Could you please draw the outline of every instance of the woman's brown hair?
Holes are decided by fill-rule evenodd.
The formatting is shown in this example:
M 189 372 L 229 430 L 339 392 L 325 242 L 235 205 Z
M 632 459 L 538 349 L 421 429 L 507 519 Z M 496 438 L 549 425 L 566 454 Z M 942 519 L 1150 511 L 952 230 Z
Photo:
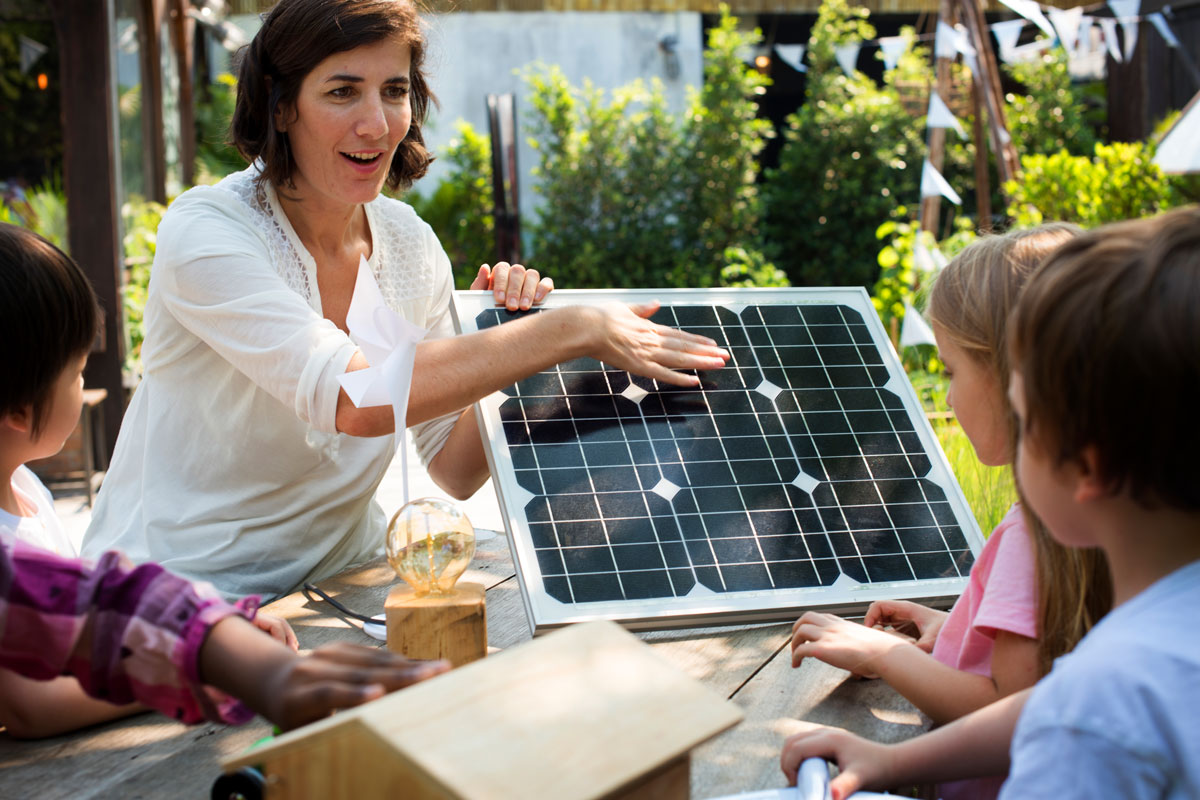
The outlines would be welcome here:
M 426 45 L 417 8 L 411 0 L 281 0 L 266 16 L 255 38 L 240 54 L 236 103 L 230 131 L 230 141 L 249 162 L 262 161 L 263 170 L 259 180 L 268 180 L 277 187 L 289 187 L 296 166 L 286 133 L 275 127 L 276 111 L 293 109 L 304 78 L 323 60 L 334 54 L 390 39 L 410 49 L 410 100 L 412 115 L 409 131 L 396 150 L 386 183 L 392 189 L 405 188 L 424 175 L 433 158 L 424 145 L 422 130 L 431 102 L 436 102 L 422 70 Z
M 1065 223 L 1049 223 L 1037 228 L 981 238 L 966 248 L 937 276 L 930 293 L 927 314 L 935 327 L 995 375 L 1003 407 L 1009 408 L 1007 393 L 1010 375 L 1007 341 L 1009 318 L 1029 277 L 1046 257 L 1079 234 L 1081 229 Z M 1022 511 L 1033 549 L 1038 593 L 1038 674 L 1048 674 L 1054 659 L 1070 651 L 1083 636 L 1111 607 L 1111 580 L 1101 551 L 1069 549 L 1057 543 L 1023 501 Z M 1010 411 L 1007 422 L 1011 454 L 1015 452 L 1018 431 L 1015 417 Z

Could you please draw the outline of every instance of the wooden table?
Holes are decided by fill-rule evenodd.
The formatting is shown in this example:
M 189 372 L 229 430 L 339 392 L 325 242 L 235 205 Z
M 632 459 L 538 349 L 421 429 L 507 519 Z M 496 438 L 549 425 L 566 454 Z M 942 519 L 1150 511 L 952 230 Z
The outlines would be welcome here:
M 777 759 L 783 738 L 801 727 L 799 720 L 837 725 L 879 741 L 899 741 L 922 732 L 920 714 L 881 681 L 861 681 L 812 659 L 792 670 L 788 648 L 790 624 L 765 625 L 667 631 L 640 634 L 663 658 L 741 705 L 745 721 L 694 751 L 691 795 L 698 800 L 744 791 L 784 786 Z M 154 714 L 144 714 L 82 732 L 37 742 L 16 742 L 0 732 L 0 798 L 207 798 L 222 759 L 239 753 L 271 730 L 261 718 L 238 728 L 209 724 L 188 727 Z M 487 588 L 488 637 L 492 650 L 513 647 L 531 638 L 506 540 L 502 535 L 479 544 L 475 560 L 463 579 L 483 583 Z M 304 650 L 339 639 L 381 646 L 324 602 L 311 602 L 298 592 L 270 604 L 265 610 L 290 620 Z M 382 558 L 324 581 L 320 587 L 351 609 L 364 613 L 381 613 L 386 595 L 397 578 Z

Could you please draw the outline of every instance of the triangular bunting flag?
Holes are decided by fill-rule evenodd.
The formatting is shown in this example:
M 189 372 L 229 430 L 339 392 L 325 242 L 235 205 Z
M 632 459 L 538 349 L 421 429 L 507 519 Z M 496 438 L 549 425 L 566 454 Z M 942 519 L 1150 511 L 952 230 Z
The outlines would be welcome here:
M 881 49 L 886 70 L 891 70 L 896 68 L 899 58 L 909 48 L 909 38 L 901 36 L 879 38 L 878 42 Z
M 918 270 L 925 273 L 929 273 L 933 272 L 937 269 L 937 265 L 923 241 L 920 231 L 915 238 L 913 250 L 914 264 Z
M 913 346 L 923 344 L 937 345 L 932 329 L 910 302 L 905 300 L 905 313 L 900 335 L 899 343 L 901 347 Z
M 1081 19 L 1078 35 L 1078 42 L 1075 52 L 1078 57 L 1086 56 L 1092 53 L 1094 49 L 1091 34 L 1092 29 L 1094 26 L 1094 18 L 1085 14 Z
M 1061 9 L 1052 7 L 1047 10 L 1050 20 L 1056 31 L 1064 49 L 1069 53 L 1074 52 L 1077 47 L 1079 28 L 1083 13 L 1083 9 L 1079 7 L 1068 9 Z
M 848 77 L 852 77 L 856 69 L 856 65 L 861 46 L 861 41 L 848 44 L 842 45 L 835 49 L 835 57 L 841 67 Z
M 1052 25 L 1042 12 L 1038 4 L 1033 0 L 999 0 L 1005 5 L 1018 14 L 1032 22 L 1053 39 L 1058 34 Z
M 807 72 L 807 66 L 803 63 L 803 59 L 806 49 L 806 45 L 802 44 L 790 44 L 788 45 L 775 45 L 775 49 L 780 58 L 793 69 L 799 72 Z
M 997 40 L 1000 58 L 1007 63 L 1012 63 L 1013 52 L 1027 21 L 1023 19 L 1001 21 L 990 26 Z
M 1170 48 L 1175 48 L 1179 47 L 1179 41 L 1173 31 L 1169 27 L 1163 14 L 1158 11 L 1149 15 L 1148 19 L 1160 33 Z
M 931 91 L 927 115 L 927 128 L 953 128 L 961 139 L 965 139 L 965 133 L 959 121 L 944 102 L 936 90 Z
M 954 28 L 944 22 L 940 21 L 937 24 L 935 40 L 935 57 L 939 58 L 954 59 L 958 53 L 957 44 L 958 35 Z
M 46 46 L 22 34 L 23 35 L 19 35 L 20 65 L 20 70 L 22 74 L 27 74 L 34 63 L 49 50 Z
M 1200 173 L 1200 147 L 1195 146 L 1200 139 L 1200 93 L 1183 110 L 1181 115 L 1159 143 L 1154 161 L 1164 172 L 1171 174 Z
M 922 198 L 934 196 L 943 196 L 957 205 L 963 204 L 961 198 L 940 173 L 933 166 L 930 161 L 924 160 L 922 176 L 920 187 L 920 193 Z
M 935 246 L 932 249 L 931 254 L 938 270 L 945 268 L 949 263 L 949 261 L 939 248 Z
M 1122 21 L 1121 24 L 1124 41 L 1124 58 L 1126 62 L 1131 61 L 1137 45 L 1139 22 L 1135 19 L 1128 21 Z
M 1108 4 L 1115 17 L 1119 19 L 1123 19 L 1135 17 L 1138 15 L 1140 7 L 1140 0 L 1108 0 Z
M 1112 59 L 1118 63 L 1123 63 L 1123 58 L 1118 45 L 1116 33 L 1116 20 L 1108 17 L 1100 17 L 1098 21 L 1102 30 L 1106 48 Z

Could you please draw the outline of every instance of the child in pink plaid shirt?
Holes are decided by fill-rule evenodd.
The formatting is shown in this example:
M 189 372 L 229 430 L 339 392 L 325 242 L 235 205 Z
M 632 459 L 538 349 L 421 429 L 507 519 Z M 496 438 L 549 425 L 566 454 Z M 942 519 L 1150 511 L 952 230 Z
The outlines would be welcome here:
M 152 563 L 134 567 L 108 552 L 94 565 L 77 559 L 54 514 L 49 495 L 23 463 L 57 453 L 78 421 L 82 400 L 82 372 L 97 329 L 97 305 L 91 288 L 78 265 L 51 244 L 22 228 L 0 224 L 0 338 L 6 343 L 5 379 L 0 385 L 0 539 L 0 721 L 12 735 L 51 735 L 131 713 L 134 701 L 190 723 L 204 718 L 237 724 L 258 712 L 287 729 L 446 670 L 445 662 L 415 662 L 381 650 L 342 644 L 323 648 L 306 658 L 295 654 L 296 638 L 284 621 L 256 614 L 258 597 L 227 604 L 210 586 L 193 584 Z

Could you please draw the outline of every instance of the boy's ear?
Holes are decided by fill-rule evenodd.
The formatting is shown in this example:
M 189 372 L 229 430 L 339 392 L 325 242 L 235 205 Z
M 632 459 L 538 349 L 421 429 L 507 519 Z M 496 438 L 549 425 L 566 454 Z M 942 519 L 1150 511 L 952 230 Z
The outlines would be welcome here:
M 1076 460 L 1077 471 L 1074 498 L 1077 503 L 1088 503 L 1102 498 L 1110 494 L 1110 486 L 1108 482 L 1102 479 L 1099 467 L 1100 463 L 1098 452 L 1094 446 L 1089 445 L 1080 452 Z

